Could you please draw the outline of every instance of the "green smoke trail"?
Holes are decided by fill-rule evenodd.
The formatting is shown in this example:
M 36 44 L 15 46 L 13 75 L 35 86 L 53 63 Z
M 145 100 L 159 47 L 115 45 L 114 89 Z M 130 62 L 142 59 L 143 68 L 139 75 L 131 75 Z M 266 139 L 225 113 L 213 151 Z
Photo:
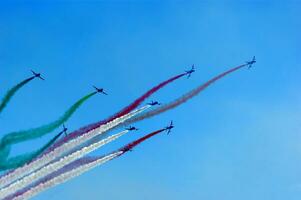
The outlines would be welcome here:
M 13 157 L 9 159 L 4 162 L 0 162 L 0 170 L 3 170 L 14 169 L 23 165 L 26 163 L 31 161 L 37 157 L 53 144 L 60 136 L 63 132 L 64 131 L 62 131 L 54 137 L 47 143 L 44 146 L 37 150 L 33 152 Z
M 6 94 L 2 100 L 0 104 L 0 113 L 1 113 L 11 99 L 17 91 L 29 82 L 34 79 L 34 75 L 33 77 L 28 78 L 22 81 L 10 89 Z
M 7 134 L 1 139 L 0 144 L 0 164 L 3 164 L 9 155 L 11 148 L 12 145 L 18 143 L 29 140 L 38 138 L 43 136 L 51 132 L 60 126 L 71 117 L 74 112 L 86 101 L 91 97 L 97 93 L 98 92 L 92 92 L 79 100 L 74 104 L 57 120 L 49 124 L 39 127 L 23 131 L 14 132 Z

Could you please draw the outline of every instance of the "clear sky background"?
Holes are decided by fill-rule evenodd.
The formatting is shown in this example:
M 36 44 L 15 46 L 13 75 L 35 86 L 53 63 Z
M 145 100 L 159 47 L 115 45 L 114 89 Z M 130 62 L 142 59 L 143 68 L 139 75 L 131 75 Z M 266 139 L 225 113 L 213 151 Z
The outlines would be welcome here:
M 67 123 L 69 129 L 74 130 L 86 124 L 104 119 L 132 101 L 152 86 L 189 68 L 194 63 L 197 70 L 190 79 L 182 79 L 160 91 L 148 100 L 157 100 L 165 103 L 192 89 L 223 70 L 239 65 L 256 55 L 258 61 L 251 70 L 242 70 L 223 79 L 183 106 L 135 125 L 141 130 L 128 135 L 92 154 L 100 155 L 115 149 L 147 133 L 166 126 L 172 118 L 176 127 L 170 135 L 162 134 L 144 143 L 132 152 L 39 195 L 35 200 L 80 200 L 89 199 L 126 200 L 183 200 L 187 199 L 200 200 L 301 200 L 301 134 L 300 130 L 301 98 L 300 92 L 301 2 L 272 1 L 163 1 L 75 1 L 52 1 L 41 3 L 9 3 L 0 1 L 0 97 L 16 83 L 30 75 L 31 68 L 45 75 L 46 81 L 34 80 L 16 95 L 0 117 L 0 136 L 11 131 L 35 127 L 55 120 L 77 99 L 92 91 L 93 84 L 106 89 L 110 96 L 97 95 L 84 104 Z M 13 153 L 27 152 L 39 147 L 60 130 L 56 130 L 53 134 L 35 141 L 28 142 L 15 146 Z

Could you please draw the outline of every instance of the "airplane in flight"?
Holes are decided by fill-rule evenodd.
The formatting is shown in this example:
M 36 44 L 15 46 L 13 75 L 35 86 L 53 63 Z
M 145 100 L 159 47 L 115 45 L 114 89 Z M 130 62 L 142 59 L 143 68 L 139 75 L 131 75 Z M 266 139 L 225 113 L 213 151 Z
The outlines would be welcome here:
M 42 76 L 41 78 L 41 73 L 37 73 L 32 70 L 31 71 L 35 78 L 40 78 L 41 80 L 45 80 Z
M 55 137 L 58 138 L 64 133 L 66 137 L 67 135 L 67 130 L 68 130 L 63 123 L 63 129 L 60 133 L 59 131 L 58 135 Z
M 161 105 L 162 104 L 157 101 L 152 101 L 149 103 L 147 104 L 151 106 L 157 105 Z
M 169 127 L 168 125 L 165 129 L 165 132 L 166 130 L 168 135 L 170 133 L 172 128 L 174 128 L 173 121 L 171 121 Z
M 126 146 L 121 149 L 121 151 L 126 152 L 130 151 L 131 152 L 134 150 L 131 148 L 134 148 L 129 145 Z
M 63 124 L 63 128 L 62 133 L 66 134 L 64 135 L 67 136 L 67 132 L 68 128 L 65 127 L 65 124 Z
M 131 131 L 135 131 L 139 130 L 135 127 L 131 126 L 128 128 L 126 128 L 126 130 Z
M 106 92 L 105 93 L 103 88 L 98 88 L 95 86 L 93 86 L 95 89 L 97 93 L 101 93 L 105 95 L 108 95 Z
M 193 72 L 195 72 L 194 64 L 193 63 L 191 70 L 185 71 L 186 73 L 187 76 L 188 74 L 187 78 L 191 78 L 190 77 Z
M 246 61 L 247 66 L 248 64 L 248 69 L 250 69 L 255 62 L 256 64 L 256 60 L 254 55 L 253 58 L 251 61 Z

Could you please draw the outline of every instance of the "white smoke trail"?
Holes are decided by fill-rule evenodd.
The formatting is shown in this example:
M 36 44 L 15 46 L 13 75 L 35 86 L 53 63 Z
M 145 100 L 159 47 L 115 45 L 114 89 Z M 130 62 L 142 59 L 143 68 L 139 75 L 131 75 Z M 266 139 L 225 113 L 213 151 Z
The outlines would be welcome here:
M 113 128 L 121 123 L 142 112 L 152 106 L 146 105 L 146 106 L 131 112 L 119 118 L 113 120 L 101 126 L 82 135 L 59 146 L 52 151 L 29 163 L 12 171 L 12 172 L 5 175 L 0 178 L 0 188 L 2 188 L 7 185 L 10 184 L 26 175 L 31 173 L 36 170 L 42 167 L 52 161 L 61 156 L 65 153 L 91 139 L 96 136 L 101 134 Z
M 37 183 L 37 184 L 30 188 L 22 194 L 19 195 L 8 199 L 12 200 L 26 200 L 38 194 L 43 191 L 52 187 L 58 185 L 67 181 L 82 174 L 87 171 L 105 163 L 106 162 L 111 160 L 115 158 L 123 153 L 123 151 L 119 151 L 114 153 L 113 153 L 101 158 L 89 163 L 85 164 L 66 172 L 59 175 L 51 179 L 44 182 Z
M 86 147 L 81 148 L 81 149 L 61 158 L 58 160 L 45 166 L 38 170 L 21 179 L 20 179 L 13 183 L 5 187 L 0 190 L 0 199 L 5 197 L 27 186 L 37 180 L 50 174 L 55 171 L 56 171 L 74 161 L 95 150 L 106 144 L 115 140 L 122 136 L 128 132 L 130 131 L 126 130 L 125 130 L 121 132 L 110 136 L 98 142 L 92 144 Z

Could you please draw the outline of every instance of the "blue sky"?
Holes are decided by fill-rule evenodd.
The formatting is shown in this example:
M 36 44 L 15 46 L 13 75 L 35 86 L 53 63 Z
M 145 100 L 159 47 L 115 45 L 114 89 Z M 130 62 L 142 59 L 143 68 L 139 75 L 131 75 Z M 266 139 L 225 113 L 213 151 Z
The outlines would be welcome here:
M 103 119 L 122 108 L 155 84 L 188 68 L 194 63 L 198 71 L 189 79 L 182 79 L 159 92 L 150 99 L 167 102 L 179 96 L 220 72 L 243 62 L 256 55 L 258 61 L 252 70 L 242 70 L 222 80 L 183 106 L 149 120 L 137 124 L 141 131 L 127 136 L 94 153 L 99 156 L 149 132 L 163 127 L 173 118 L 176 127 L 170 136 L 160 135 L 142 144 L 136 150 L 66 183 L 51 189 L 35 198 L 41 200 L 82 199 L 181 200 L 187 199 L 226 200 L 284 200 L 296 200 L 301 198 L 301 152 L 300 117 L 301 109 L 300 82 L 301 6 L 300 2 L 266 1 L 128 1 L 64 1 L 45 1 L 41 3 L 10 3 L 0 1 L 0 96 L 14 84 L 30 75 L 29 68 L 42 72 L 47 81 L 34 80 L 17 94 L 0 117 L 0 134 L 38 126 L 56 119 L 76 100 L 91 91 L 94 84 L 107 89 L 109 96 L 95 96 L 79 109 L 67 124 L 70 129 L 74 130 L 86 124 Z M 15 146 L 14 154 L 32 150 L 44 144 L 51 136 Z

